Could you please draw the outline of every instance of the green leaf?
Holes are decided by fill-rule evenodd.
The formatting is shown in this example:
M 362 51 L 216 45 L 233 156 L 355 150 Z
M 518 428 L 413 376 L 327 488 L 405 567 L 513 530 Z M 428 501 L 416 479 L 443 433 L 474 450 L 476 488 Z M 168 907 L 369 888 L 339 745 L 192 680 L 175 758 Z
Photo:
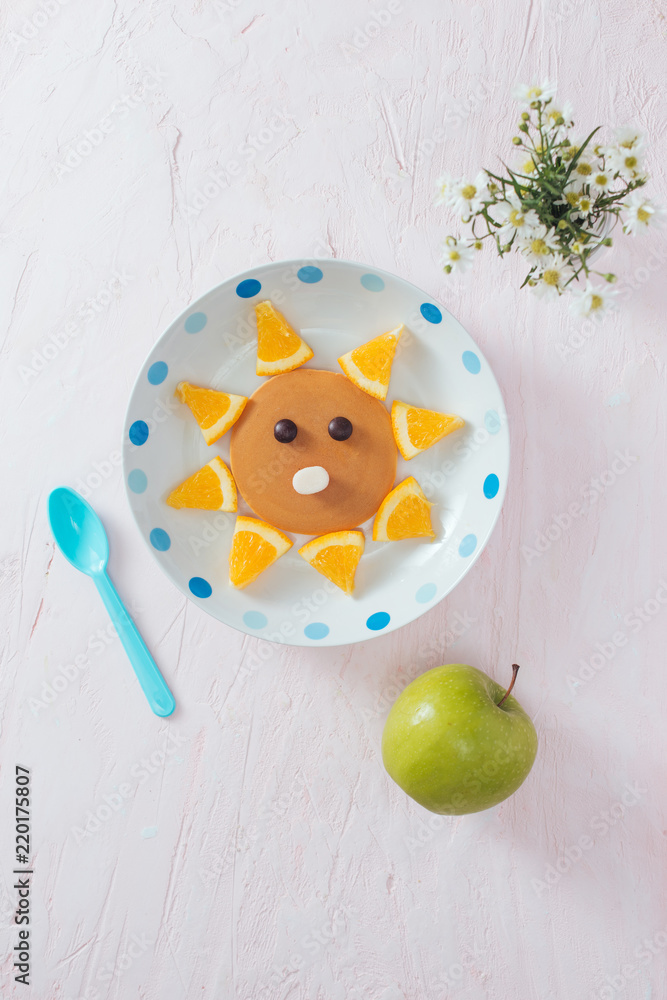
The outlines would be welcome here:
M 562 190 L 554 185 L 550 184 L 544 177 L 541 177 L 542 185 L 548 192 L 554 196 L 559 196 L 562 194 Z
M 506 183 L 506 179 L 500 176 L 495 174 L 488 169 L 484 168 L 484 172 L 490 177 L 502 183 Z
M 508 166 L 504 164 L 510 176 L 510 181 L 515 192 L 521 200 L 523 197 L 523 187 L 517 183 L 517 178 L 521 178 L 530 182 L 532 178 L 512 171 Z

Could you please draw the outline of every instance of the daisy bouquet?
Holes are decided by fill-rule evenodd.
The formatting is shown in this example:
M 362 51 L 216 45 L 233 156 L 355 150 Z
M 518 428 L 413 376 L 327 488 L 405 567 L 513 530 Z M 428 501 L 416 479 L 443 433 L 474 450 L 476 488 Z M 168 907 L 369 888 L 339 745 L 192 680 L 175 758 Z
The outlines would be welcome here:
M 615 274 L 593 270 L 593 254 L 602 246 L 612 246 L 610 232 L 620 219 L 623 232 L 634 235 L 659 222 L 665 212 L 642 194 L 647 177 L 642 160 L 645 138 L 633 127 L 618 128 L 611 144 L 600 144 L 597 127 L 585 138 L 576 138 L 571 104 L 557 101 L 555 85 L 546 80 L 541 86 L 519 86 L 513 94 L 524 108 L 512 143 L 517 150 L 513 167 L 504 165 L 505 174 L 482 169 L 473 180 L 445 175 L 439 179 L 436 203 L 449 205 L 471 229 L 467 239 L 450 235 L 445 240 L 443 263 L 446 274 L 467 270 L 485 240 L 491 240 L 501 257 L 513 250 L 520 252 L 529 268 L 521 287 L 530 286 L 538 296 L 555 297 L 569 291 L 573 310 L 582 315 L 600 314 L 613 303 Z M 592 274 L 604 279 L 593 283 Z

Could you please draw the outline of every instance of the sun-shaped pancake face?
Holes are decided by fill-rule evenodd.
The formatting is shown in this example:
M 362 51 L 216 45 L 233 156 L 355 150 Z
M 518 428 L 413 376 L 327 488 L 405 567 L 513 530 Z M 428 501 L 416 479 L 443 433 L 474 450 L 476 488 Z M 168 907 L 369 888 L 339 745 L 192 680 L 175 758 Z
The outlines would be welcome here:
M 231 433 L 231 467 L 239 492 L 257 516 L 284 531 L 314 535 L 354 528 L 374 515 L 395 481 L 397 454 L 389 413 L 383 404 L 355 386 L 343 374 L 302 368 L 271 378 L 255 391 Z

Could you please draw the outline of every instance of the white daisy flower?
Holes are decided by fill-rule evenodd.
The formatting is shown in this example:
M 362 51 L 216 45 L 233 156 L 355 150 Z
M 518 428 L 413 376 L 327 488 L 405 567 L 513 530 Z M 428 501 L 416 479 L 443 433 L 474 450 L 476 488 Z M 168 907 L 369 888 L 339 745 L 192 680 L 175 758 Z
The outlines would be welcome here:
M 575 165 L 570 177 L 581 184 L 590 183 L 590 179 L 595 171 L 597 165 L 593 163 L 590 159 L 585 156 L 581 156 Z
M 570 219 L 573 221 L 579 219 L 586 219 L 590 214 L 593 208 L 593 201 L 590 196 L 582 192 L 579 196 L 575 211 L 570 214 Z
M 664 207 L 657 205 L 638 191 L 633 191 L 624 203 L 625 219 L 623 228 L 625 233 L 635 235 L 646 232 L 650 226 L 661 226 L 667 213 Z
M 472 266 L 474 258 L 474 249 L 461 241 L 449 236 L 444 245 L 441 261 L 444 267 L 449 269 L 446 273 L 451 273 L 455 272 L 464 273 Z
M 519 234 L 517 238 L 519 249 L 531 264 L 536 264 L 542 268 L 553 252 L 560 248 L 553 230 L 549 231 L 545 226 L 541 225 L 524 234 Z
M 547 259 L 539 276 L 533 290 L 538 297 L 554 298 L 561 294 L 567 281 L 572 277 L 573 271 L 565 262 L 562 256 L 557 254 Z
M 556 137 L 564 136 L 568 128 L 573 126 L 573 120 L 574 110 L 571 102 L 567 100 L 561 104 L 555 98 L 547 108 L 545 116 L 547 127 L 551 128 L 555 133 Z M 563 118 L 563 124 L 557 126 L 556 123 L 559 118 Z
M 585 287 L 581 289 L 573 289 L 570 303 L 570 309 L 576 315 L 584 317 L 599 317 L 614 306 L 614 299 L 617 294 L 617 290 L 611 288 L 607 285 L 593 285 L 591 281 L 587 280 Z
M 616 129 L 614 138 L 616 146 L 628 150 L 634 150 L 637 152 L 642 152 L 644 145 L 644 134 L 638 129 L 632 126 L 624 126 Z
M 521 150 L 514 164 L 514 172 L 526 176 L 531 176 L 537 172 L 537 166 L 530 151 L 526 150 Z
M 539 218 L 534 210 L 527 210 L 523 208 L 520 200 L 516 193 L 510 193 L 503 202 L 496 203 L 490 211 L 496 221 L 504 223 L 502 227 L 497 231 L 496 235 L 506 242 L 516 233 L 525 233 L 539 226 Z
M 487 185 L 487 175 L 481 170 L 472 181 L 465 178 L 455 181 L 450 188 L 448 202 L 464 219 L 469 217 L 482 209 L 484 201 L 491 201 Z
M 514 99 L 523 104 L 529 105 L 538 101 L 545 102 L 552 99 L 555 95 L 556 91 L 556 84 L 546 78 L 540 85 L 533 85 L 519 84 L 514 87 L 512 94 Z
M 450 196 L 452 187 L 454 183 L 454 178 L 449 174 L 444 174 L 436 181 L 437 192 L 435 204 L 447 204 Z
M 611 172 L 603 169 L 596 168 L 590 178 L 590 184 L 592 193 L 603 194 L 610 189 L 612 182 Z
M 576 180 L 570 180 L 564 189 L 562 197 L 554 202 L 555 205 L 564 205 L 571 209 L 576 208 L 579 203 L 582 194 L 581 189 L 581 184 Z
M 610 170 L 614 175 L 618 174 L 626 180 L 633 180 L 643 175 L 643 164 L 638 150 L 625 148 L 621 146 L 613 146 L 608 148 L 607 153 L 607 160 Z

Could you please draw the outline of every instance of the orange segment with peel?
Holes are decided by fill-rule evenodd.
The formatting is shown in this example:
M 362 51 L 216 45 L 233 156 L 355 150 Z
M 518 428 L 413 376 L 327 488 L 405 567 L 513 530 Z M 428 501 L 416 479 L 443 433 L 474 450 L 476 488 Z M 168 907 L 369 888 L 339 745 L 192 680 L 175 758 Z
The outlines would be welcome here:
M 431 504 L 427 499 L 415 477 L 408 477 L 390 492 L 380 506 L 373 525 L 373 541 L 391 541 L 419 537 L 427 537 L 432 540 L 436 537 L 431 524 L 430 510 Z
M 177 386 L 175 393 L 179 400 L 190 408 L 208 445 L 215 443 L 239 418 L 247 402 L 247 397 L 201 387 L 182 380 Z
M 377 399 L 384 400 L 387 394 L 396 348 L 404 329 L 402 325 L 395 329 L 381 335 L 340 357 L 338 361 L 346 376 L 358 387 Z
M 363 533 L 356 530 L 344 530 L 329 533 L 313 539 L 300 548 L 298 552 L 308 563 L 342 590 L 348 595 L 353 594 L 356 569 L 364 550 L 365 540 Z
M 257 320 L 258 336 L 256 373 L 260 376 L 281 374 L 294 370 L 312 358 L 314 352 L 293 329 L 282 314 L 275 309 L 269 300 L 256 304 L 255 309 Z
M 234 586 L 241 589 L 254 581 L 258 576 L 291 548 L 293 543 L 286 535 L 266 522 L 239 514 L 236 522 L 229 559 L 229 579 Z
M 392 427 L 396 443 L 403 458 L 409 460 L 430 447 L 449 434 L 464 426 L 465 421 L 457 416 L 412 406 L 400 401 L 393 401 L 391 415 Z
M 237 493 L 235 483 L 230 470 L 220 458 L 216 457 L 182 483 L 168 497 L 165 503 L 176 509 L 188 508 L 232 512 L 237 511 Z

